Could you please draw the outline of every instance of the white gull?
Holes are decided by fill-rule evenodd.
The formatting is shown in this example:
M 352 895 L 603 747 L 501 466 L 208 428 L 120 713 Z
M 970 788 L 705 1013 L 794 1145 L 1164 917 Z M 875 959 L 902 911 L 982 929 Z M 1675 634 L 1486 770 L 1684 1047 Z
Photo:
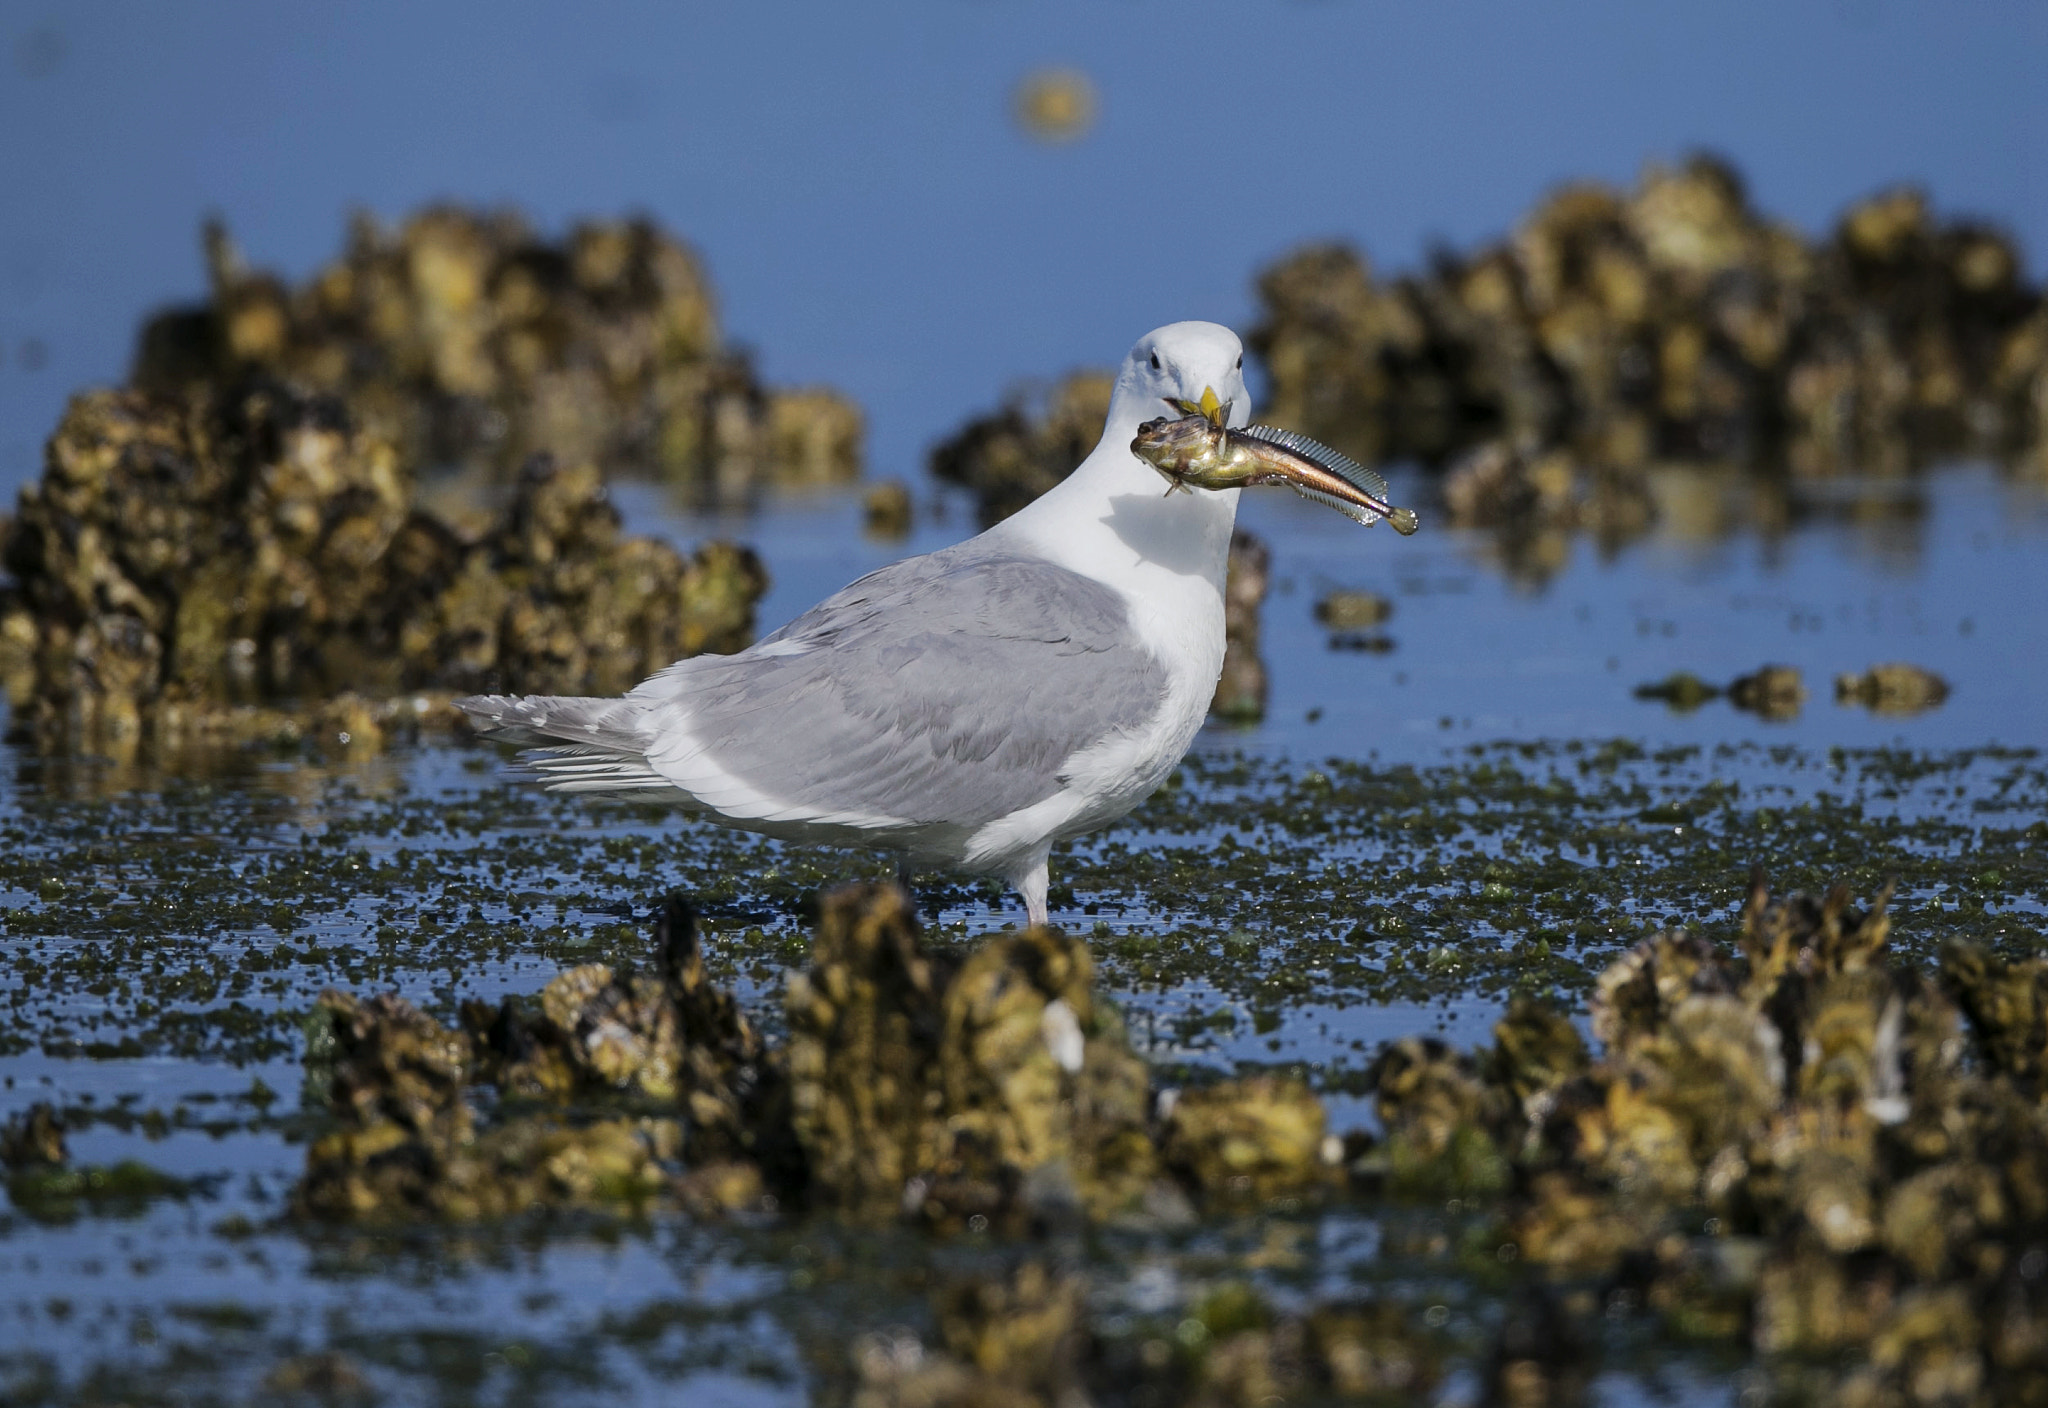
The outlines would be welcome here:
M 1225 646 L 1223 590 L 1238 491 L 1162 494 L 1160 475 L 1129 451 L 1140 423 L 1210 395 L 1230 405 L 1233 428 L 1247 420 L 1240 339 L 1219 324 L 1182 321 L 1146 335 L 1122 362 L 1099 445 L 1065 481 L 1010 518 L 970 540 L 872 572 L 737 655 L 689 657 L 616 699 L 478 696 L 457 701 L 480 732 L 556 745 L 527 755 L 555 791 L 667 791 L 714 821 L 798 842 L 864 845 L 894 850 L 911 862 L 1002 876 L 1024 899 L 1031 924 L 1045 923 L 1051 846 L 1124 816 L 1168 778 L 1200 728 L 1220 672 Z

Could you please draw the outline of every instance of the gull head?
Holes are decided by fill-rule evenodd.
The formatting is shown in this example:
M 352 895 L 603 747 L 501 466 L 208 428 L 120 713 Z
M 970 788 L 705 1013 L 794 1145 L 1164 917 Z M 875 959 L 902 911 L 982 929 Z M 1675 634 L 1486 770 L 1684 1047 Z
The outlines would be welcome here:
M 1108 418 L 1111 427 L 1130 426 L 1122 435 L 1127 439 L 1139 423 L 1165 415 L 1207 414 L 1217 422 L 1240 428 L 1248 423 L 1250 406 L 1243 379 L 1243 346 L 1236 334 L 1221 325 L 1197 320 L 1166 325 L 1138 340 L 1119 369 Z

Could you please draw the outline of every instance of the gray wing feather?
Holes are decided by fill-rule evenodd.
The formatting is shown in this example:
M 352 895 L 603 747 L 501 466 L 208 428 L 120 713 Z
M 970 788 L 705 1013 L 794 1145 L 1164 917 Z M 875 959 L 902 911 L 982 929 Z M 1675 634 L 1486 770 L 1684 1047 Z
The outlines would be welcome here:
M 1039 559 L 995 553 L 968 543 L 872 573 L 736 657 L 693 657 L 634 690 L 653 725 L 668 700 L 703 755 L 753 790 L 818 810 L 885 816 L 905 824 L 978 826 L 1044 799 L 1060 788 L 1060 768 L 1073 754 L 1114 734 L 1138 732 L 1155 718 L 1166 697 L 1167 673 L 1132 630 L 1120 595 L 1096 581 Z M 654 767 L 674 773 L 658 741 L 647 750 Z

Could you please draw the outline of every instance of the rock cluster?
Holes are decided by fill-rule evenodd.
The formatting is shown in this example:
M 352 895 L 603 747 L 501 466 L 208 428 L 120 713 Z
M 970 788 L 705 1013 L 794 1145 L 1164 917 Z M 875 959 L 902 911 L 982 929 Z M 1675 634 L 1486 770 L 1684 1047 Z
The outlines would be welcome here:
M 296 1204 L 305 1215 L 339 1220 L 474 1219 L 550 1207 L 666 1205 L 727 1212 L 810 1205 L 862 1221 L 907 1219 L 923 1227 L 1027 1229 L 1083 1221 L 1189 1219 L 1196 1204 L 1224 1206 L 1317 1196 L 1334 1186 L 1320 1103 L 1298 1083 L 1265 1076 L 1158 1101 L 1113 1009 L 1095 996 L 1086 945 L 1046 929 L 996 936 L 964 957 L 927 949 L 900 890 L 854 886 L 826 898 L 809 967 L 788 985 L 786 1045 L 767 1047 L 725 993 L 704 979 L 692 916 L 672 900 L 657 931 L 658 972 L 633 975 L 596 964 L 564 972 L 533 1001 L 467 1005 L 459 1030 L 445 1027 L 400 998 L 327 993 L 308 1024 L 308 1103 L 329 1109 L 337 1127 L 312 1146 Z
M 659 476 L 708 501 L 739 503 L 762 485 L 799 486 L 848 481 L 859 476 L 862 423 L 857 407 L 828 390 L 766 390 L 743 353 L 723 347 L 708 284 L 692 253 L 645 219 L 580 224 L 558 241 L 543 240 L 512 213 L 485 214 L 447 206 L 423 210 L 393 233 L 359 215 L 342 255 L 297 288 L 246 267 L 224 228 L 208 227 L 209 302 L 160 314 L 144 328 L 133 369 L 136 388 L 172 396 L 260 374 L 343 400 L 356 422 L 393 445 L 406 466 L 461 465 L 509 476 L 535 454 Z
M 1494 1050 L 1466 1055 L 1426 1039 L 1399 1043 L 1383 1055 L 1375 1075 L 1385 1139 L 1358 1168 L 1409 1194 L 1504 1196 L 1503 1246 L 1553 1274 L 1601 1282 L 1610 1305 L 1644 1306 L 1686 1338 L 1746 1338 L 1800 1392 L 1847 1404 L 2040 1403 L 2048 1367 L 2048 962 L 2008 963 L 1967 947 L 1945 952 L 1939 979 L 1886 966 L 1884 902 L 1859 912 L 1843 892 L 1773 901 L 1758 880 L 1745 909 L 1740 960 L 1680 931 L 1654 936 L 1600 978 L 1591 1023 L 1604 1049 L 1597 1059 L 1562 1017 L 1525 1001 L 1501 1021 Z M 1845 1370 L 1828 1362 L 1861 1349 Z
M 1708 702 L 1725 696 L 1732 706 L 1777 723 L 1798 717 L 1809 696 L 1800 670 L 1790 665 L 1770 664 L 1732 680 L 1725 688 L 1708 682 L 1689 671 L 1679 671 L 1659 681 L 1646 682 L 1633 690 L 1635 698 L 1662 701 L 1675 713 L 1690 713 Z M 1838 705 L 1865 707 L 1875 714 L 1907 717 L 1939 707 L 1948 698 L 1949 686 L 1941 676 L 1908 662 L 1876 664 L 1866 673 L 1836 675 L 1833 695 Z
M 2048 965 L 1951 946 L 1937 976 L 1887 965 L 1885 902 L 1771 897 L 1758 879 L 1744 908 L 1739 957 L 1680 930 L 1656 934 L 1609 967 L 1591 1005 L 1596 1052 L 1569 1018 L 1535 999 L 1513 1003 L 1488 1049 L 1462 1053 L 1431 1037 L 1389 1044 L 1369 1073 L 1382 1133 L 1329 1136 L 1320 1102 L 1297 1081 L 1265 1074 L 1186 1091 L 1159 1092 L 1093 987 L 1086 947 L 1047 929 L 1000 934 L 965 952 L 927 947 L 896 889 L 853 886 L 825 898 L 811 962 L 786 991 L 787 1043 L 768 1045 L 703 973 L 689 911 L 671 900 L 649 974 L 573 968 L 533 1000 L 466 1006 L 459 1030 L 442 1027 L 399 999 L 327 996 L 309 1026 L 308 1107 L 326 1106 L 336 1126 L 312 1146 L 295 1207 L 329 1220 L 470 1219 L 538 1209 L 675 1207 L 710 1216 L 810 1209 L 846 1220 L 995 1236 L 972 1275 L 941 1277 L 930 1342 L 899 1328 L 855 1343 L 834 1398 L 864 1404 L 1060 1403 L 1144 1384 L 1162 1401 L 1234 1406 L 1290 1398 L 1415 1397 L 1440 1381 L 1453 1349 L 1440 1316 L 1395 1294 L 1273 1303 L 1249 1284 L 1211 1280 L 1172 1308 L 1101 1324 L 1056 1232 L 1085 1225 L 1165 1233 L 1203 1214 L 1263 1213 L 1271 1229 L 1335 1196 L 1466 1212 L 1461 1244 L 1513 1284 L 1479 1376 L 1488 1403 L 1567 1402 L 1591 1380 L 1599 1320 L 1645 1312 L 1682 1338 L 1746 1341 L 1785 1396 L 1843 1404 L 2038 1404 L 2048 1377 Z
M 1860 674 L 1840 674 L 1835 679 L 1835 697 L 1838 703 L 1862 705 L 1876 715 L 1910 716 L 1939 707 L 1948 697 L 1951 689 L 1946 680 L 1933 672 L 1907 662 L 1878 663 Z
M 1536 459 L 1525 478 L 1539 508 L 1608 517 L 1631 510 L 1604 503 L 1597 472 L 1668 458 L 1780 463 L 1801 474 L 1890 470 L 1959 449 L 2041 461 L 2048 448 L 2048 308 L 2008 239 L 1981 224 L 1938 221 L 1919 192 L 1892 190 L 1850 209 L 1831 236 L 1815 243 L 1754 210 L 1736 171 L 1705 156 L 1673 169 L 1652 166 L 1629 194 L 1590 184 L 1569 186 L 1546 200 L 1507 241 L 1465 254 L 1442 251 L 1425 273 L 1379 284 L 1353 249 L 1308 248 L 1268 270 L 1258 282 L 1264 315 L 1249 339 L 1271 375 L 1270 417 L 1376 459 L 1413 458 L 1438 464 L 1485 438 L 1567 452 L 1557 471 Z
M 307 1104 L 327 1107 L 338 1126 L 312 1146 L 294 1204 L 300 1214 L 328 1220 L 383 1222 L 424 1216 L 457 1221 L 504 1217 L 539 1208 L 616 1207 L 666 1202 L 733 1210 L 768 1196 L 754 1162 L 728 1166 L 727 1155 L 755 1155 L 778 1169 L 784 1153 L 750 1134 L 781 1096 L 779 1073 L 729 995 L 704 981 L 693 915 L 673 902 L 657 925 L 658 974 L 638 975 L 591 964 L 564 972 L 532 1003 L 466 1004 L 459 1029 L 446 1028 L 395 994 L 364 999 L 328 991 L 307 1022 Z M 481 1086 L 495 1090 L 503 1117 L 482 1122 L 472 1102 Z M 693 1176 L 676 1172 L 687 1154 Z
M 658 541 L 624 538 L 595 469 L 536 460 L 520 475 L 503 510 L 469 533 L 421 508 L 407 459 L 344 402 L 259 379 L 171 398 L 134 391 L 97 391 L 75 398 L 48 445 L 44 476 L 25 490 L 0 550 L 13 584 L 0 590 L 0 663 L 19 732 L 48 748 L 86 748 L 119 756 L 213 740 L 292 737 L 308 732 L 358 747 L 433 708 L 424 691 L 617 692 L 685 654 L 742 648 L 767 577 L 747 549 L 711 542 L 687 559 Z

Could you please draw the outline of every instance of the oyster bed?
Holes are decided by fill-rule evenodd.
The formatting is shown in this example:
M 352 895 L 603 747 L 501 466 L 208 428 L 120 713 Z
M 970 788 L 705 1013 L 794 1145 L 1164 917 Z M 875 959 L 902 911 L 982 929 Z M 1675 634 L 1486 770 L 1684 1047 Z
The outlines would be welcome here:
M 695 1214 L 599 1198 L 511 1217 L 353 1222 L 309 1215 L 293 1195 L 338 1118 L 302 1069 L 303 1024 L 326 988 L 394 993 L 452 1031 L 464 1004 L 531 997 L 564 970 L 654 971 L 649 925 L 663 894 L 682 889 L 704 912 L 703 969 L 772 1046 L 789 1041 L 783 993 L 810 954 L 820 890 L 862 869 L 859 858 L 784 848 L 642 808 L 581 806 L 505 783 L 484 749 L 403 748 L 355 765 L 297 759 L 211 782 L 171 781 L 101 794 L 54 763 L 28 765 L 6 798 L 4 1022 L 11 1107 L 47 1100 L 64 1128 L 75 1177 L 11 1199 L 0 1247 L 10 1298 L 6 1381 L 21 1401 L 237 1399 L 260 1393 L 409 1400 L 704 1394 L 712 1401 L 960 1402 L 1017 1356 L 1101 1384 L 1249 1403 L 1261 1384 L 1394 1401 L 1469 1401 L 1544 1343 L 1568 1344 L 1608 1389 L 1725 1401 L 1734 1367 L 1774 1393 L 1833 1370 L 1790 1351 L 1751 1363 L 1739 1322 L 1687 1333 L 1612 1266 L 1541 1268 L 1500 1259 L 1516 1204 L 1499 1185 L 1363 1184 L 1306 1198 L 1299 1188 L 1235 1205 L 1038 1229 L 762 1208 L 757 1182 L 698 1190 Z M 1804 752 L 1758 745 L 1651 752 L 1626 743 L 1478 746 L 1431 766 L 1284 763 L 1210 747 L 1140 813 L 1060 860 L 1055 921 L 1083 936 L 1154 1088 L 1200 1089 L 1221 1078 L 1299 1080 L 1318 1094 L 1333 1134 L 1415 1109 L 1389 1100 L 1381 1040 L 1437 1029 L 1453 1048 L 1488 1044 L 1491 1022 L 1516 995 L 1579 1011 L 1600 973 L 1651 932 L 1673 926 L 1733 949 L 1755 859 L 1785 891 L 1842 881 L 1866 901 L 1892 878 L 1890 955 L 1906 971 L 1927 971 L 1942 944 L 2014 956 L 2038 950 L 2048 910 L 2048 764 L 2033 750 Z M 1011 923 L 994 886 L 925 882 L 918 896 L 932 953 L 950 964 Z M 1681 1257 L 1654 1284 L 1705 1272 Z M 1053 1392 L 1021 1369 L 1018 1392 Z

